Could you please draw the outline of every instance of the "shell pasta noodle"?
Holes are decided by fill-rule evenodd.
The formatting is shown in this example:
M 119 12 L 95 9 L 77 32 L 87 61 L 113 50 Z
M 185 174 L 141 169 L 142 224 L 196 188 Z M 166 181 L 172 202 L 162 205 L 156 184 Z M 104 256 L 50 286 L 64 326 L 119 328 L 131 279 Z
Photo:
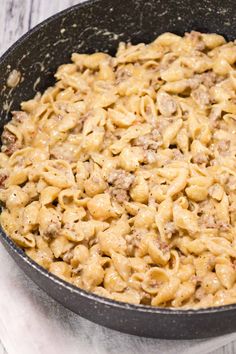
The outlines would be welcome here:
M 56 84 L 21 105 L 21 110 L 12 112 L 12 120 L 4 126 L 0 158 L 0 199 L 2 206 L 0 221 L 5 232 L 36 262 L 60 278 L 78 287 L 110 299 L 135 304 L 180 308 L 201 308 L 236 303 L 236 42 L 226 42 L 223 36 L 192 31 L 182 37 L 171 33 L 164 33 L 149 44 L 120 43 L 115 58 L 105 53 L 83 54 L 72 53 L 72 62 L 60 66 L 55 74 Z

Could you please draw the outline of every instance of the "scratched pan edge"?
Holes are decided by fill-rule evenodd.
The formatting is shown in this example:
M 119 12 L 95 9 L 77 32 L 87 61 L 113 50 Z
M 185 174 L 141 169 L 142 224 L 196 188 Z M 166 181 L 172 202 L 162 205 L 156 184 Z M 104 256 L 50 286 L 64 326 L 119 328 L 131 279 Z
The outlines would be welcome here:
M 70 61 L 70 54 L 74 51 L 86 52 L 105 51 L 114 54 L 117 46 L 120 41 L 144 42 L 148 43 L 161 33 L 168 31 L 180 34 L 193 29 L 199 31 L 220 33 L 230 40 L 236 38 L 236 9 L 233 0 L 226 1 L 212 0 L 197 1 L 185 0 L 118 0 L 90 0 L 67 9 L 51 17 L 35 27 L 10 47 L 0 60 L 0 75 L 1 79 L 0 88 L 0 130 L 10 118 L 9 110 L 19 109 L 21 101 L 32 98 L 37 90 L 42 91 L 54 83 L 53 74 L 58 66 Z M 51 274 L 33 261 L 0 229 L 0 240 L 8 252 L 24 272 L 41 288 L 61 304 L 83 317 L 102 325 L 122 332 L 140 336 L 168 339 L 197 339 L 217 336 L 236 331 L 236 304 L 213 308 L 194 310 L 181 310 L 158 308 L 140 305 L 132 305 L 104 298 L 77 288 Z M 8 88 L 5 84 L 12 68 L 20 71 L 23 78 L 18 86 L 13 89 Z

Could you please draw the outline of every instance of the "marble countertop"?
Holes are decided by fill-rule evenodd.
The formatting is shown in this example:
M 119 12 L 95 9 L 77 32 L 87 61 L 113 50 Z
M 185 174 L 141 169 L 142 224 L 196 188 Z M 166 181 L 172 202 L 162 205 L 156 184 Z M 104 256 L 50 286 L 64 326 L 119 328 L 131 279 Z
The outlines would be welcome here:
M 1 341 L 0 342 L 0 354 L 6 354 L 6 352 Z

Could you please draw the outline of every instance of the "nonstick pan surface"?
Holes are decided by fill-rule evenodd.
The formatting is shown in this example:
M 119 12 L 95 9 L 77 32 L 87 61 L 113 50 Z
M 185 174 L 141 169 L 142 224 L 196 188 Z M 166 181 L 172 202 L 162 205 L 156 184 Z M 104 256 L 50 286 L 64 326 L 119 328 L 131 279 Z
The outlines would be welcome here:
M 37 91 L 42 91 L 54 83 L 53 74 L 59 65 L 70 61 L 71 52 L 91 53 L 95 51 L 105 51 L 114 54 L 120 41 L 131 41 L 135 44 L 141 42 L 149 43 L 158 35 L 167 31 L 183 35 L 186 31 L 196 30 L 204 32 L 215 32 L 223 35 L 229 40 L 236 38 L 236 6 L 234 0 L 223 1 L 215 0 L 194 1 L 188 0 L 91 0 L 68 9 L 50 18 L 30 31 L 12 46 L 3 56 L 0 60 L 0 129 L 10 118 L 10 111 L 19 109 L 21 101 L 32 98 Z M 103 298 L 79 289 L 49 273 L 27 257 L 23 251 L 14 244 L 4 232 L 0 229 L 0 239 L 7 250 L 16 262 L 31 279 L 56 300 L 74 312 L 96 323 L 124 332 L 141 336 L 172 339 L 190 339 L 216 336 L 235 331 L 236 327 L 236 305 L 231 305 L 201 310 L 177 310 L 131 305 Z M 21 73 L 21 82 L 14 88 L 9 88 L 6 84 L 9 74 L 14 68 Z

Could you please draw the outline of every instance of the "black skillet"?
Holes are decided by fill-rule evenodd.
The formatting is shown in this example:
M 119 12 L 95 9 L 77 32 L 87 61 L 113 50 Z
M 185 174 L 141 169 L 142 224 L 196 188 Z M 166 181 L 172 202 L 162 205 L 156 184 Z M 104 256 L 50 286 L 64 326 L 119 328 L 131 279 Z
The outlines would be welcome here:
M 30 31 L 13 45 L 3 56 L 0 60 L 0 125 L 1 129 L 10 118 L 9 110 L 18 110 L 21 101 L 32 98 L 37 90 L 42 91 L 54 82 L 53 74 L 59 65 L 70 61 L 71 52 L 82 52 L 91 53 L 95 51 L 107 51 L 113 55 L 120 41 L 131 41 L 135 43 L 152 41 L 157 35 L 167 31 L 182 34 L 187 31 L 196 30 L 207 32 L 214 32 L 224 35 L 229 40 L 236 38 L 236 5 L 235 0 L 206 0 L 202 1 L 190 0 L 91 0 L 68 9 L 50 18 Z M 172 339 L 189 339 L 216 336 L 235 331 L 236 327 L 236 305 L 231 305 L 201 310 L 190 310 L 184 311 L 131 305 L 106 299 L 76 288 L 49 273 L 30 259 L 1 230 L 0 239 L 7 250 L 16 262 L 31 279 L 56 300 L 76 313 L 90 320 L 105 326 L 124 332 L 141 336 Z M 13 68 L 21 72 L 23 81 L 12 90 L 5 85 L 9 74 Z

